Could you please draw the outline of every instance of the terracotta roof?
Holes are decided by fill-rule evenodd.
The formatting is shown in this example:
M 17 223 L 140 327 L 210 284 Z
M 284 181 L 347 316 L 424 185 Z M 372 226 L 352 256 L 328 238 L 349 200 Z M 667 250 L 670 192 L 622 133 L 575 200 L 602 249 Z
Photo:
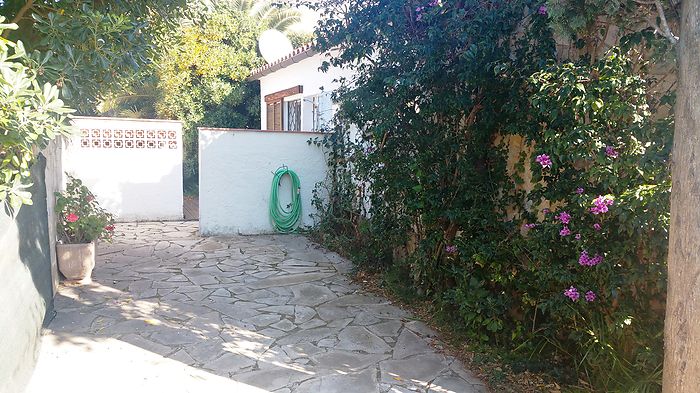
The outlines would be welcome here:
M 257 68 L 253 70 L 251 74 L 248 78 L 250 80 L 256 80 L 273 72 L 312 56 L 317 53 L 313 43 L 308 43 L 294 50 L 289 54 L 273 62 Z

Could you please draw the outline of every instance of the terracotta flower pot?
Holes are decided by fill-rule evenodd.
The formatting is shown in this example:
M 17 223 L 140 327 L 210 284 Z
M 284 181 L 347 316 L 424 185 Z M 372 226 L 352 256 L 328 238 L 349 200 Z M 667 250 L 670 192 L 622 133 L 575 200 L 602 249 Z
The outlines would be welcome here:
M 91 274 L 95 264 L 95 242 L 90 243 L 72 244 L 56 244 L 58 264 L 59 271 L 69 280 L 83 283 L 91 282 Z

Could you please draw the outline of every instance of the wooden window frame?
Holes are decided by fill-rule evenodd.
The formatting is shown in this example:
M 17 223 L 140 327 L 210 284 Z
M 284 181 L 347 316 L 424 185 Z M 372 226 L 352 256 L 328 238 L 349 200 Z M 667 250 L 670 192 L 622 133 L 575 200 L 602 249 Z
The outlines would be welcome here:
M 280 131 L 284 129 L 283 115 L 284 105 L 284 98 L 294 95 L 303 93 L 303 85 L 298 85 L 290 88 L 269 94 L 263 97 L 266 104 L 266 109 L 267 117 L 266 126 L 267 130 L 271 130 Z

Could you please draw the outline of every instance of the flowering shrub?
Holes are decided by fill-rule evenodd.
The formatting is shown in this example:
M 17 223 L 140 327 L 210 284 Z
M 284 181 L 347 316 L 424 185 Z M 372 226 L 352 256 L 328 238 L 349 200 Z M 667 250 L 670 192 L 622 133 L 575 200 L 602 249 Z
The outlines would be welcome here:
M 99 240 L 111 241 L 114 231 L 114 220 L 112 215 L 100 207 L 94 195 L 83 185 L 81 180 L 69 176 L 69 180 L 66 191 L 62 193 L 55 193 L 56 199 L 55 211 L 58 215 L 58 228 L 60 237 L 63 242 L 68 244 L 87 243 Z
M 320 240 L 345 248 L 361 264 L 405 279 L 396 284 L 398 293 L 412 292 L 430 301 L 472 341 L 491 343 L 547 364 L 572 370 L 572 380 L 582 379 L 602 391 L 658 390 L 661 364 L 670 179 L 668 167 L 673 118 L 667 118 L 673 96 L 659 93 L 642 71 L 645 66 L 629 59 L 641 57 L 634 47 L 621 45 L 598 57 L 582 56 L 576 61 L 556 62 L 549 16 L 552 8 L 535 1 L 412 2 L 389 0 L 385 2 L 353 4 L 341 23 L 330 19 L 321 24 L 319 42 L 323 49 L 339 48 L 342 54 L 330 60 L 333 64 L 354 69 L 358 76 L 336 94 L 341 107 L 336 117 L 336 132 L 324 140 L 330 151 L 331 182 L 328 203 L 320 202 Z M 522 142 L 511 169 L 507 166 L 511 138 Z M 358 141 L 348 137 L 352 125 L 358 126 Z
M 618 51 L 612 51 L 592 65 L 570 63 L 549 67 L 533 75 L 530 81 L 534 93 L 531 97 L 537 126 L 525 135 L 537 153 L 552 156 L 552 168 L 544 168 L 535 158 L 530 166 L 522 157 L 523 167 L 531 167 L 537 184 L 528 197 L 535 206 L 546 201 L 557 208 L 546 214 L 524 211 L 523 223 L 538 223 L 537 227 L 527 232 L 523 239 L 525 272 L 543 285 L 526 290 L 527 296 L 539 299 L 538 316 L 554 324 L 548 339 L 576 350 L 571 355 L 601 378 L 599 383 L 609 390 L 611 375 L 634 375 L 625 384 L 635 383 L 634 379 L 658 374 L 662 360 L 660 333 L 663 325 L 670 186 L 669 155 L 671 144 L 671 118 L 652 117 L 646 79 L 634 74 L 632 62 Z M 564 233 L 578 233 L 575 239 L 564 237 Z M 553 337 L 565 333 L 570 337 L 565 340 Z M 619 341 L 612 343 L 604 339 L 619 337 Z M 598 356 L 585 357 L 593 352 Z

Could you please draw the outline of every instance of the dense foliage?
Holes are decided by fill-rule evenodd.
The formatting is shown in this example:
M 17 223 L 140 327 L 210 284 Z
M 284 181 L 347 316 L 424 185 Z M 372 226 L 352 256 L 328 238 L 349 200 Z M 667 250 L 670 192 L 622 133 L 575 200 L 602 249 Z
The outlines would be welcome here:
M 60 240 L 66 244 L 90 243 L 97 240 L 111 241 L 114 231 L 114 219 L 112 215 L 99 206 L 97 199 L 79 179 L 69 176 L 65 192 L 55 193 L 56 200 L 55 211 L 58 216 L 57 228 L 59 233 Z
M 662 335 L 670 182 L 668 169 L 672 130 L 672 85 L 652 76 L 648 62 L 668 53 L 668 41 L 647 28 L 621 29 L 608 45 L 613 12 L 607 8 L 587 9 L 585 14 L 571 12 L 584 1 L 553 2 L 554 20 L 546 3 L 527 0 L 504 0 L 414 3 L 401 0 L 384 0 L 376 2 L 357 1 L 347 8 L 332 1 L 326 4 L 334 17 L 323 21 L 318 32 L 320 47 L 342 49 L 331 65 L 355 69 L 356 76 L 335 94 L 340 105 L 335 132 L 323 141 L 332 152 L 328 202 L 317 200 L 321 211 L 319 234 L 326 243 L 348 250 L 364 267 L 385 269 L 392 277 L 403 277 L 394 287 L 433 300 L 436 307 L 475 342 L 488 342 L 563 368 L 576 369 L 589 386 L 605 391 L 653 391 L 659 389 L 662 356 Z M 616 9 L 644 16 L 650 10 L 632 1 L 619 3 Z M 568 34 L 554 40 L 556 30 Z
M 10 207 L 17 209 L 23 204 L 32 204 L 31 195 L 27 190 L 30 185 L 30 168 L 39 149 L 44 148 L 51 140 L 60 135 L 70 135 L 71 129 L 67 124 L 67 116 L 73 111 L 66 107 L 60 98 L 58 88 L 46 82 L 42 88 L 37 80 L 38 76 L 36 71 L 27 65 L 32 63 L 21 41 L 15 42 L 0 39 L 0 203 L 7 202 Z M 0 24 L 0 30 L 15 29 L 16 25 Z M 0 16 L 0 23 L 5 19 Z
M 252 83 L 246 81 L 252 70 L 263 63 L 257 52 L 257 39 L 259 32 L 259 25 L 256 20 L 239 11 L 230 9 L 204 15 L 199 23 L 183 26 L 175 36 L 172 44 L 158 64 L 158 98 L 156 102 L 156 111 L 161 116 L 180 120 L 184 122 L 185 180 L 187 184 L 197 183 L 197 126 L 244 128 L 259 128 L 259 93 Z
M 9 36 L 24 41 L 30 51 L 37 51 L 33 66 L 40 75 L 42 80 L 56 84 L 69 104 L 81 114 L 95 114 L 99 103 L 110 95 L 122 94 L 143 79 L 140 72 L 153 61 L 164 35 L 172 29 L 175 18 L 180 14 L 185 2 L 180 0 L 165 0 L 142 2 L 115 0 L 108 1 L 76 0 L 47 1 L 42 0 L 3 1 L 0 5 L 0 13 L 19 25 L 19 29 Z

